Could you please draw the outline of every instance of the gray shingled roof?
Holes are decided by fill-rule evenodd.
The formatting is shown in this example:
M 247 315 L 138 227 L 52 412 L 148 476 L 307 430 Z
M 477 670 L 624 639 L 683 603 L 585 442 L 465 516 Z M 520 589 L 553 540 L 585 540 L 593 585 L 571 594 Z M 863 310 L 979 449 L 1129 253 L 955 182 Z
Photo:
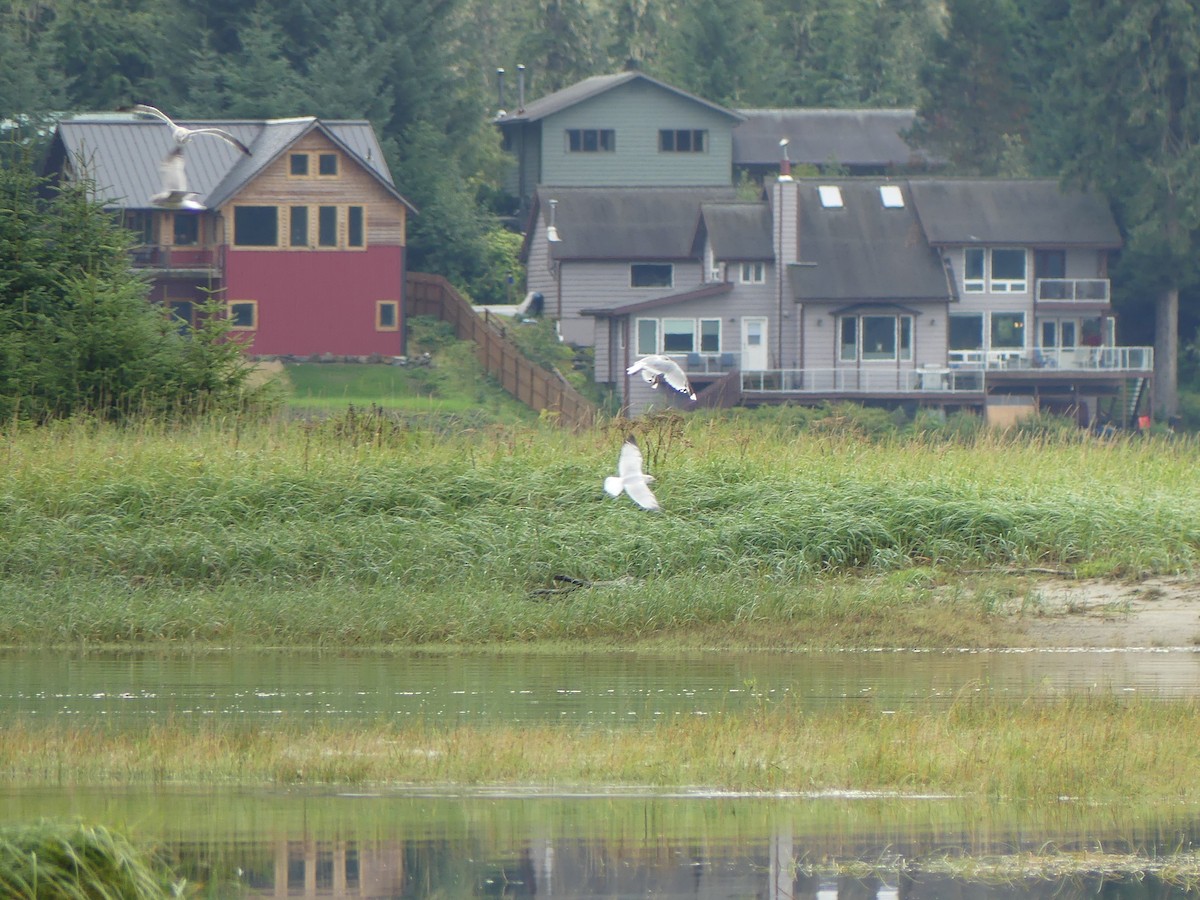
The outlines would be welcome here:
M 628 315 L 675 304 L 725 295 L 732 291 L 734 285 L 730 282 L 713 282 L 676 294 L 632 302 L 609 308 L 586 308 L 579 311 L 582 316 L 609 317 Z
M 738 121 L 742 117 L 735 112 L 636 71 L 628 71 L 616 74 L 593 76 L 531 102 L 522 109 L 497 117 L 494 121 L 501 126 L 511 123 L 537 121 L 603 93 L 636 80 L 641 80 Z
M 560 260 L 673 260 L 696 257 L 695 246 L 701 204 L 710 201 L 736 199 L 733 187 L 619 188 L 558 188 L 542 186 L 537 191 L 535 203 L 544 222 L 549 222 L 549 199 L 557 199 L 556 226 L 563 242 L 551 245 L 554 258 Z
M 926 155 L 909 147 L 900 135 L 914 125 L 916 114 L 914 109 L 738 109 L 744 119 L 733 131 L 733 159 L 735 165 L 777 166 L 782 158 L 779 140 L 788 138 L 788 158 L 794 163 L 824 165 L 832 161 L 849 166 L 886 167 L 928 162 Z
M 927 244 L 905 183 L 862 178 L 856 179 L 799 179 L 799 242 L 802 262 L 813 262 L 817 265 L 789 266 L 789 279 L 796 301 L 903 303 L 921 301 L 948 301 L 954 297 L 940 253 Z M 841 189 L 843 208 L 823 208 L 818 195 L 818 185 L 835 184 Z M 900 185 L 905 203 L 902 208 L 884 208 L 878 187 L 883 184 Z
M 306 117 L 274 120 L 191 120 L 178 123 L 187 127 L 215 126 L 227 130 L 252 149 L 249 158 L 222 140 L 198 138 L 189 142 L 185 151 L 189 187 L 199 194 L 199 202 L 212 209 L 227 201 L 304 134 L 317 128 L 373 175 L 388 192 L 411 207 L 397 191 L 371 124 L 364 120 L 322 120 Z M 161 190 L 159 164 L 173 145 L 171 131 L 159 121 L 128 114 L 89 114 L 60 121 L 54 140 L 74 165 L 80 159 L 96 185 L 98 197 L 107 208 L 152 209 L 150 197 Z
M 769 260 L 773 258 L 772 226 L 770 209 L 764 202 L 734 202 L 730 203 L 705 203 L 701 205 L 701 215 L 717 261 Z
M 1115 248 L 1121 245 L 1120 234 L 1108 204 L 1094 194 L 1064 188 L 1052 180 L 1000 179 L 912 179 L 909 186 L 920 221 L 929 240 L 933 245 L 984 244 L 1011 244 L 1027 246 L 1094 246 L 1098 248 Z

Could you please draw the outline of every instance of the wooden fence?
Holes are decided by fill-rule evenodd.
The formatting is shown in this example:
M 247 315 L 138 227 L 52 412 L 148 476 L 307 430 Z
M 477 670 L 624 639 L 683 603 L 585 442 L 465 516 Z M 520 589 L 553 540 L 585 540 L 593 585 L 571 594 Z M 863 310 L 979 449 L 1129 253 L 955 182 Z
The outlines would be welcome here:
M 470 340 L 476 344 L 476 355 L 485 370 L 495 378 L 507 392 L 529 407 L 540 412 L 546 410 L 557 414 L 557 421 L 564 426 L 575 428 L 590 427 L 595 421 L 598 409 L 587 400 L 557 371 L 549 371 L 529 360 L 506 334 L 504 328 L 492 317 L 483 317 L 441 276 L 409 271 L 406 283 L 405 316 L 427 315 L 449 322 L 460 340 Z

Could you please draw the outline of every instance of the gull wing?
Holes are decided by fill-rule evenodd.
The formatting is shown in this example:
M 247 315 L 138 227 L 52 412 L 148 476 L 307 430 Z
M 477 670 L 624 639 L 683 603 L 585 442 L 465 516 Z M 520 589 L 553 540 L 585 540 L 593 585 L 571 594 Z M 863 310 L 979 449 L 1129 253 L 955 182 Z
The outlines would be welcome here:
M 695 394 L 691 387 L 684 371 L 675 361 L 668 358 L 662 370 L 662 376 L 669 385 L 676 390 L 687 395 L 694 400 Z
M 618 462 L 618 473 L 621 479 L 626 479 L 643 475 L 643 457 L 639 447 L 633 439 L 628 439 L 622 446 Z
M 220 138 L 238 149 L 245 155 L 252 155 L 250 149 L 242 142 L 229 132 L 219 128 L 213 127 L 203 127 L 189 130 L 187 137 L 190 138 L 196 135 L 208 135 Z
M 626 480 L 625 487 L 626 491 L 633 501 L 643 508 L 650 510 L 659 510 L 660 506 L 656 498 L 644 478 L 634 478 Z

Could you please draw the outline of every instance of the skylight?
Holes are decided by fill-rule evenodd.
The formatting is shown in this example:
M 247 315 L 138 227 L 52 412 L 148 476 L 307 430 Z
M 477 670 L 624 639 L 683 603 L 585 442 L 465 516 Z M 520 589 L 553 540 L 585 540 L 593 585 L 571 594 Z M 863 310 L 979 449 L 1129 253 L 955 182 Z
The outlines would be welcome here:
M 882 204 L 884 208 L 904 208 L 904 202 L 901 190 L 898 185 L 888 184 L 880 186 L 879 190 Z
M 842 208 L 844 205 L 839 185 L 819 185 L 818 189 L 821 205 L 825 208 Z

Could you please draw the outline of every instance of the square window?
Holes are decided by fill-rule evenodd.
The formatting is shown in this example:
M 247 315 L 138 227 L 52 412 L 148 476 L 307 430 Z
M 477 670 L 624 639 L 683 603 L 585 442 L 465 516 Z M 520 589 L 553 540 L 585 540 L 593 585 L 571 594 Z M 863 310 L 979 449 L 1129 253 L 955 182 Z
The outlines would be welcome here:
M 323 153 L 318 155 L 318 174 L 322 176 L 336 176 L 338 173 L 338 158 L 336 154 L 330 153 Z
M 289 155 L 289 174 L 293 176 L 307 176 L 309 173 L 309 155 L 306 153 L 293 153 Z
M 951 315 L 949 319 L 949 349 L 974 351 L 983 349 L 983 315 Z
M 892 316 L 862 316 L 863 360 L 896 360 L 897 342 L 897 325 L 896 318 Z
M 844 205 L 840 187 L 836 185 L 818 185 L 818 193 L 822 207 L 832 209 L 842 209 Z
M 353 247 L 365 247 L 364 214 L 364 206 L 350 206 L 347 210 L 347 245 Z
M 663 349 L 665 353 L 685 353 L 692 352 L 695 347 L 695 322 L 691 319 L 663 319 L 662 323 L 663 337 Z
M 1024 331 L 1025 317 L 1024 313 L 992 313 L 991 318 L 991 349 L 1020 349 L 1025 346 Z
M 673 264 L 631 264 L 631 287 L 642 287 L 646 288 L 671 287 L 673 283 Z
M 234 211 L 234 246 L 274 247 L 278 245 L 278 209 L 274 206 L 237 206 Z
M 199 234 L 199 217 L 193 214 L 175 213 L 173 217 L 173 243 L 177 246 L 194 246 L 198 244 Z
M 318 211 L 318 245 L 322 247 L 336 247 L 338 242 L 337 233 L 337 206 L 319 206 Z
M 232 330 L 253 330 L 257 328 L 257 301 L 230 301 L 227 306 Z
M 991 290 L 994 292 L 1021 293 L 1026 290 L 1026 252 L 1022 249 L 994 249 L 992 253 Z
M 307 247 L 309 243 L 309 209 L 305 206 L 292 206 L 290 210 L 289 244 L 293 247 Z
M 398 331 L 398 301 L 378 301 L 376 305 L 376 330 L 383 331 Z

